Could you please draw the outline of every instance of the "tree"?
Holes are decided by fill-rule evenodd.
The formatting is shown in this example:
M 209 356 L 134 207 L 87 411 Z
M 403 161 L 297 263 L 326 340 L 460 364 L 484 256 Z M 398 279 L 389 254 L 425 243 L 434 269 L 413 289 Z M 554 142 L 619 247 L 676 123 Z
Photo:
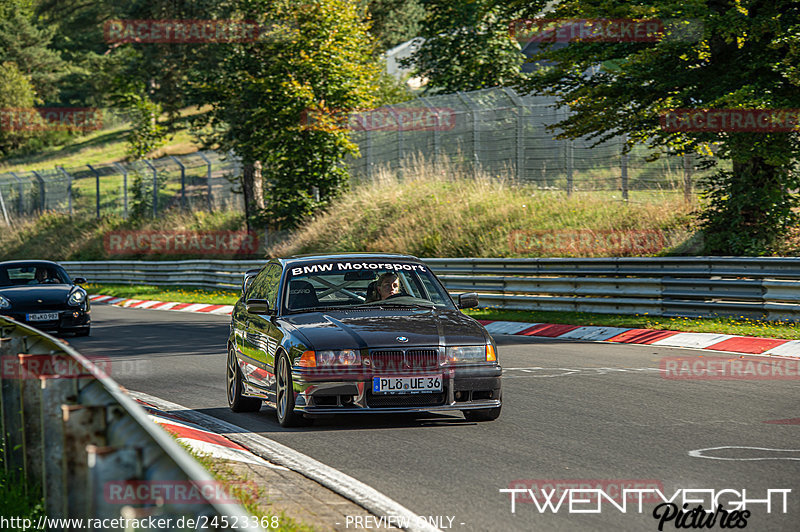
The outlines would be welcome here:
M 44 102 L 54 102 L 58 100 L 59 94 L 58 82 L 67 73 L 67 65 L 56 51 L 50 47 L 55 28 L 41 27 L 36 23 L 32 2 L 24 0 L 0 0 L 0 63 L 13 62 L 21 72 L 29 78 L 38 98 Z
M 35 102 L 35 95 L 33 87 L 28 78 L 20 72 L 15 63 L 11 62 L 0 63 L 0 156 L 7 155 L 20 147 L 31 138 L 31 132 L 20 126 L 20 119 L 28 121 L 31 117 L 25 110 L 31 110 Z
M 368 0 L 367 7 L 371 21 L 370 33 L 375 36 L 378 50 L 383 52 L 418 36 L 421 29 L 421 22 L 424 16 L 424 10 L 419 0 Z
M 415 66 L 417 74 L 428 79 L 427 86 L 429 90 L 445 92 L 470 91 L 515 83 L 523 77 L 520 68 L 524 59 L 516 42 L 508 37 L 508 10 L 497 5 L 491 0 L 423 0 L 425 16 L 421 24 L 422 30 L 420 35 L 425 41 L 405 64 Z
M 364 12 L 349 0 L 313 0 L 302 4 L 288 0 L 249 0 L 239 6 L 239 16 L 273 28 L 257 42 L 231 44 L 218 51 L 216 68 L 196 72 L 202 76 L 193 81 L 199 89 L 198 97 L 213 107 L 209 115 L 211 131 L 205 140 L 241 157 L 245 166 L 243 186 L 249 223 L 268 223 L 278 229 L 291 228 L 342 192 L 347 185 L 348 173 L 342 162 L 344 156 L 357 150 L 345 125 L 337 118 L 348 111 L 373 105 L 380 69 L 373 56 L 373 42 L 367 31 Z M 257 210 L 257 162 L 261 163 L 266 205 L 262 213 Z M 317 119 L 304 121 L 311 112 Z
M 732 171 L 718 171 L 707 184 L 706 206 L 700 215 L 707 252 L 714 254 L 765 254 L 796 223 L 800 178 L 794 167 L 798 152 L 798 132 L 755 133 L 728 131 L 687 132 L 662 129 L 659 117 L 672 109 L 797 109 L 800 105 L 800 84 L 797 67 L 800 50 L 800 7 L 792 0 L 722 0 L 677 2 L 662 0 L 635 3 L 594 0 L 567 0 L 557 3 L 546 16 L 552 19 L 659 19 L 666 22 L 664 37 L 656 42 L 573 42 L 560 49 L 546 43 L 532 61 L 546 60 L 548 66 L 539 69 L 519 88 L 557 96 L 563 106 L 568 106 L 573 114 L 556 126 L 564 130 L 563 139 L 585 136 L 601 141 L 626 132 L 631 142 L 709 155 L 714 148 L 717 157 L 732 160 Z M 524 9 L 527 17 L 534 17 L 546 4 L 542 1 L 510 3 L 511 9 Z

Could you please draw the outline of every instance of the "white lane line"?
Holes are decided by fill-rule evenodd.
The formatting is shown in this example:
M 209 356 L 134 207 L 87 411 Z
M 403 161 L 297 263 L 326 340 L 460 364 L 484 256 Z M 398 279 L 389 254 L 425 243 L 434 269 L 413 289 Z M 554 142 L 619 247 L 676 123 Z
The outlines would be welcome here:
M 791 460 L 800 461 L 800 449 L 780 449 L 740 446 L 722 446 L 720 447 L 714 447 L 689 451 L 689 456 L 716 460 L 731 461 L 750 461 L 773 460 Z M 761 455 L 756 457 L 745 458 L 710 456 L 703 454 L 709 451 L 727 450 L 728 449 L 741 449 L 753 451 L 759 451 L 752 454 Z M 771 453 L 798 453 L 794 456 L 763 456 Z
M 440 530 L 426 523 L 410 510 L 362 482 L 316 460 L 266 437 L 254 434 L 248 430 L 208 415 L 162 399 L 140 392 L 128 391 L 130 396 L 166 412 L 173 413 L 240 444 L 255 454 L 269 461 L 289 468 L 321 484 L 331 490 L 361 506 L 376 516 L 397 516 L 408 519 L 410 525 L 406 530 L 414 532 L 441 532 Z

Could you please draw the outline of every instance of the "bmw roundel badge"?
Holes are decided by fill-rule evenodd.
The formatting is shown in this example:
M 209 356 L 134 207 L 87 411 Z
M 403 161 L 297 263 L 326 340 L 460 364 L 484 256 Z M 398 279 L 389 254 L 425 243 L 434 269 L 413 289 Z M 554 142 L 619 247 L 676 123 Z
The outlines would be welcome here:
M 397 341 L 402 342 L 404 343 L 408 341 L 408 338 L 403 336 L 399 336 L 395 338 Z

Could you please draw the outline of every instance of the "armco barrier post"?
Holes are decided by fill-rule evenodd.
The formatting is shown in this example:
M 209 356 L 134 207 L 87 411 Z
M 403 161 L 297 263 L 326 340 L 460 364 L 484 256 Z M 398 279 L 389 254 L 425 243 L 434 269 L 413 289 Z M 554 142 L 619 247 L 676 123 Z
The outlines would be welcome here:
M 61 514 L 69 518 L 74 518 L 82 519 L 87 517 L 89 508 L 88 477 L 88 461 L 86 447 L 90 444 L 96 444 L 105 445 L 106 415 L 106 408 L 102 406 L 62 405 L 64 453 L 62 464 L 64 472 L 64 501 L 66 505 Z
M 79 379 L 53 379 L 41 378 L 40 382 L 41 390 L 41 414 L 42 432 L 46 435 L 44 439 L 44 483 L 45 513 L 50 516 L 61 516 L 66 505 L 64 471 L 62 465 L 64 454 L 64 445 L 62 405 L 75 404 Z
M 44 475 L 43 470 L 43 459 L 44 455 L 43 442 L 44 436 L 42 431 L 41 414 L 41 385 L 38 376 L 29 372 L 26 360 L 39 357 L 39 355 L 19 354 L 18 356 L 21 370 L 23 371 L 20 381 L 21 409 L 21 421 L 25 446 L 24 450 L 25 460 L 25 470 L 27 491 L 29 495 L 35 490 L 37 494 L 37 498 L 43 494 Z
M 89 490 L 90 495 L 89 514 L 92 518 L 103 519 L 114 519 L 120 517 L 121 505 L 108 501 L 106 487 L 109 482 L 124 482 L 142 478 L 141 449 L 130 447 L 123 448 L 101 447 L 90 445 L 86 447 L 89 472 Z M 104 528 L 103 531 L 123 529 Z
M 24 344 L 20 338 L 6 337 L 0 343 L 0 354 L 2 354 L 2 367 L 0 396 L 2 400 L 2 418 L 4 458 L 4 469 L 12 478 L 23 479 L 25 472 L 24 437 L 22 431 L 22 424 L 19 375 L 19 362 L 15 355 L 24 350 Z M 14 331 L 11 327 L 9 334 Z

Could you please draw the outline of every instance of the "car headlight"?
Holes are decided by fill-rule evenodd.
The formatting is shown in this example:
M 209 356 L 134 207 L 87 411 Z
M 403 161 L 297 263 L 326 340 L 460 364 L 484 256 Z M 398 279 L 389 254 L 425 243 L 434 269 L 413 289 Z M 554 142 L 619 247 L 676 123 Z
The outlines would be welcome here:
M 343 350 L 305 351 L 297 363 L 297 365 L 304 367 L 344 366 L 352 366 L 361 364 L 361 357 L 359 351 L 350 349 Z
M 83 303 L 86 298 L 85 292 L 81 291 L 75 291 L 69 296 L 68 301 L 69 305 L 77 306 Z
M 9 300 L 6 298 L 2 296 L 0 296 L 0 309 L 7 309 L 11 308 L 11 304 Z
M 477 346 L 456 346 L 446 347 L 445 352 L 445 364 L 463 363 L 492 362 L 496 362 L 496 353 L 492 344 L 488 344 Z

